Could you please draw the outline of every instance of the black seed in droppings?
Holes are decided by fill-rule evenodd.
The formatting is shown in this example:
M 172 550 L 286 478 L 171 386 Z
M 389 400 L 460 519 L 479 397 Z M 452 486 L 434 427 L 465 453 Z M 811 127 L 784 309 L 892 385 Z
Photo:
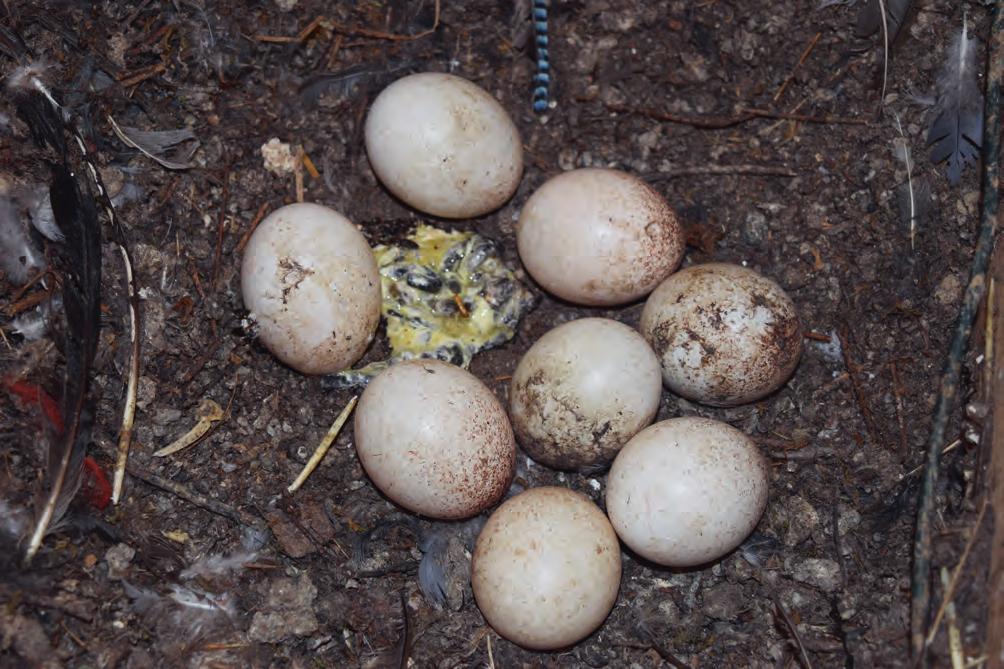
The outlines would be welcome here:
M 428 267 L 413 267 L 407 274 L 406 281 L 408 285 L 416 289 L 432 293 L 438 292 L 442 287 L 442 279 Z

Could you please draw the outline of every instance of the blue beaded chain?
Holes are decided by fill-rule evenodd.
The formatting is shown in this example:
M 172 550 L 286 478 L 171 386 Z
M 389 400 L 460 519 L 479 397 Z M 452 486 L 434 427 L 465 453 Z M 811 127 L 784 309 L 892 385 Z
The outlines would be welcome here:
M 533 79 L 534 84 L 533 97 L 533 110 L 539 113 L 546 111 L 549 105 L 550 73 L 550 67 L 548 47 L 548 0 L 534 0 L 532 17 L 535 34 L 535 40 L 537 60 L 537 71 Z

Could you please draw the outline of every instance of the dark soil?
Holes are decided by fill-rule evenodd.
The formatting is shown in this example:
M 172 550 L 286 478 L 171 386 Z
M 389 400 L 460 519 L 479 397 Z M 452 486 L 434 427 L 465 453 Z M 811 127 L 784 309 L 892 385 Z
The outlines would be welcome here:
M 409 36 L 433 26 L 433 2 L 334 3 L 311 0 L 11 3 L 5 21 L 49 67 L 45 78 L 74 101 L 74 111 L 96 148 L 133 248 L 143 299 L 143 355 L 135 442 L 124 502 L 100 512 L 81 494 L 66 527 L 50 536 L 30 569 L 19 569 L 10 546 L 0 580 L 0 666 L 148 667 L 399 666 L 403 649 L 416 667 L 792 667 L 802 663 L 778 608 L 785 610 L 813 667 L 908 667 L 909 577 L 919 471 L 947 344 L 967 277 L 977 220 L 978 176 L 970 169 L 956 188 L 926 156 L 927 110 L 915 97 L 928 95 L 964 9 L 949 0 L 920 1 L 894 47 L 885 106 L 881 106 L 881 40 L 854 37 L 856 7 L 816 8 L 816 0 L 630 2 L 597 0 L 551 3 L 552 110 L 539 117 L 530 108 L 534 64 L 509 1 L 444 1 L 438 29 L 415 40 L 392 40 L 372 32 Z M 574 167 L 607 166 L 643 175 L 677 208 L 693 239 L 684 264 L 716 260 L 743 263 L 778 281 L 797 303 L 807 332 L 805 356 L 790 383 L 766 400 L 730 410 L 698 406 L 666 393 L 659 417 L 700 414 L 725 420 L 755 437 L 773 460 L 770 504 L 757 530 L 740 549 L 707 568 L 679 571 L 657 568 L 624 551 L 621 596 L 603 628 L 571 649 L 547 654 L 523 650 L 488 630 L 464 579 L 476 525 L 419 520 L 390 503 L 367 480 L 354 454 L 351 423 L 301 491 L 284 492 L 350 396 L 284 367 L 242 330 L 238 246 L 259 210 L 294 201 L 294 180 L 265 171 L 259 147 L 271 138 L 303 146 L 321 178 L 306 177 L 306 199 L 332 206 L 358 223 L 374 243 L 398 240 L 422 217 L 391 197 L 376 181 L 363 150 L 361 127 L 368 105 L 385 84 L 408 72 L 450 71 L 475 81 L 500 99 L 522 132 L 528 165 L 516 197 L 491 216 L 441 225 L 472 228 L 500 242 L 507 260 L 518 266 L 512 226 L 525 199 L 550 176 Z M 117 251 L 106 232 L 101 339 L 92 391 L 98 405 L 91 455 L 111 478 L 128 366 L 128 304 Z M 940 569 L 955 568 L 974 522 L 981 477 L 979 449 L 964 441 L 944 457 L 934 547 L 935 606 L 941 600 Z M 41 468 L 39 411 L 3 393 L 0 511 L 29 507 Z M 572 318 L 602 314 L 636 326 L 642 304 L 608 311 L 574 307 L 543 295 L 511 343 L 476 357 L 471 369 L 505 401 L 508 376 L 527 347 L 549 328 Z M 967 656 L 982 655 L 989 521 L 967 561 L 954 604 L 933 645 L 934 666 L 949 666 L 946 625 L 957 626 Z M 156 130 L 190 127 L 201 142 L 190 169 L 169 171 L 121 143 L 109 128 L 109 114 L 121 125 Z M 5 315 L 2 369 L 57 392 L 61 357 L 50 341 L 20 342 Z M 4 99 L 1 160 L 5 178 L 21 185 L 44 183 L 49 174 L 10 101 Z M 897 113 L 931 200 L 913 248 L 894 193 L 906 176 L 892 149 Z M 558 473 L 520 458 L 515 488 L 555 484 L 581 491 L 603 506 L 604 477 Z M 226 418 L 198 445 L 170 459 L 150 456 L 190 428 L 205 397 L 228 409 Z M 239 520 L 212 512 L 150 483 L 166 482 L 242 512 Z M 204 557 L 253 554 L 238 569 L 181 574 Z M 969 357 L 963 396 L 971 402 L 981 371 L 975 352 Z M 981 5 L 967 4 L 971 27 L 985 44 L 988 22 Z M 418 587 L 422 552 L 430 553 L 425 584 L 439 579 L 436 602 Z M 262 40 L 296 35 L 322 14 L 329 19 L 298 44 Z M 744 116 L 745 108 L 804 115 L 804 120 Z M 185 608 L 165 596 L 181 587 L 201 605 Z M 745 165 L 770 166 L 789 175 L 742 173 Z M 19 286 L 0 282 L 0 300 L 9 305 Z M 694 123 L 668 123 L 658 115 L 693 117 Z M 366 360 L 387 354 L 379 338 Z M 959 412 L 952 439 L 967 430 Z

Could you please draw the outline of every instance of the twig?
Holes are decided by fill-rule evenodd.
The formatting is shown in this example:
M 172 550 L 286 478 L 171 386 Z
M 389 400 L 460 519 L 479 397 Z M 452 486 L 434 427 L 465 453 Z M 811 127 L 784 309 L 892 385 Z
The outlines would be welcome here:
M 228 166 L 224 175 L 221 199 L 221 205 L 218 218 L 217 233 L 217 237 L 214 255 L 211 283 L 213 290 L 217 289 L 222 257 L 222 250 L 224 235 L 226 227 L 226 213 L 229 202 L 230 167 Z
M 844 362 L 856 401 L 870 439 L 876 445 L 880 444 L 877 428 L 866 399 L 858 377 L 860 369 L 852 360 L 850 351 L 851 341 L 849 330 L 845 327 L 840 327 L 839 339 Z
M 774 96 L 772 101 L 776 103 L 793 80 L 798 69 L 802 66 L 817 44 L 822 34 L 818 31 L 804 50 L 796 64 Z
M 905 461 L 908 454 L 908 447 L 905 424 L 902 392 L 902 388 L 897 370 L 896 361 L 889 361 L 889 367 L 892 380 L 894 399 L 895 397 L 896 415 L 900 438 L 900 455 L 901 461 Z
M 956 439 L 945 447 L 941 452 L 941 457 L 959 447 L 962 443 L 962 439 Z M 900 480 L 910 477 L 920 472 L 924 469 L 924 465 L 920 465 L 899 477 Z
M 992 325 L 1004 317 L 1004 244 L 998 244 L 991 261 L 990 284 L 993 299 L 989 301 L 986 313 L 987 327 L 993 329 L 986 347 L 986 385 L 984 396 L 992 407 L 989 426 L 990 434 L 987 447 L 983 449 L 989 461 L 986 467 L 988 482 L 988 494 L 992 508 L 993 531 L 990 549 L 990 556 L 986 587 L 988 595 L 984 649 L 987 659 L 988 669 L 1004 669 L 1004 597 L 999 596 L 1004 590 L 1004 503 L 1004 361 L 998 352 L 1004 349 L 1004 327 Z
M 796 172 L 784 166 L 742 164 L 740 165 L 711 165 L 674 168 L 642 175 L 645 180 L 652 182 L 656 182 L 684 176 L 699 175 L 730 175 L 737 174 L 763 176 L 771 176 L 794 177 L 798 176 Z
M 932 531 L 932 513 L 936 498 L 935 491 L 939 472 L 940 454 L 950 414 L 958 399 L 961 368 L 976 311 L 984 291 L 988 264 L 992 249 L 999 204 L 999 174 L 1001 119 L 1001 89 L 1004 78 L 1004 8 L 999 0 L 993 7 L 992 36 L 988 49 L 987 91 L 985 96 L 982 189 L 983 204 L 981 210 L 979 232 L 974 253 L 970 279 L 963 300 L 943 374 L 929 441 L 923 482 L 919 496 L 911 582 L 911 649 L 916 661 L 925 664 L 925 628 L 930 606 L 930 572 Z
M 441 0 L 435 0 L 433 25 L 427 30 L 411 35 L 403 35 L 360 27 L 351 27 L 331 22 L 332 29 L 341 34 L 375 38 L 392 41 L 413 41 L 427 36 L 432 34 L 438 29 L 440 21 L 441 4 Z
M 221 502 L 208 498 L 193 491 L 180 484 L 155 474 L 131 462 L 128 467 L 128 472 L 134 477 L 152 486 L 159 488 L 214 514 L 224 517 L 246 526 L 261 530 L 265 530 L 266 526 L 262 520 L 248 513 Z
M 605 103 L 606 108 L 610 111 L 642 115 L 655 120 L 711 129 L 726 129 L 759 118 L 800 121 L 805 123 L 869 125 L 870 120 L 830 115 L 818 116 L 780 112 L 742 107 L 734 116 L 704 115 L 680 115 L 650 108 L 633 108 L 619 103 Z
M 770 451 L 768 456 L 772 459 L 786 461 L 810 461 L 818 458 L 833 457 L 837 455 L 836 451 L 832 448 L 813 445 L 798 450 L 784 451 Z
M 247 230 L 242 236 L 238 244 L 235 249 L 235 254 L 241 254 L 249 241 L 251 236 L 263 218 L 269 206 L 269 202 L 264 202 L 259 208 L 252 220 Z
M 303 203 L 305 199 L 304 180 L 304 163 L 303 158 L 305 154 L 301 146 L 296 146 L 296 160 L 294 164 L 294 178 L 296 202 Z
M 966 544 L 958 562 L 952 573 L 951 579 L 946 586 L 941 603 L 928 632 L 925 644 L 929 646 L 933 641 L 938 630 L 943 616 L 949 603 L 952 602 L 961 573 L 977 537 L 983 521 L 988 504 L 986 498 L 981 507 L 977 518 L 971 530 L 971 534 Z
M 167 70 L 164 63 L 158 63 L 151 66 L 142 68 L 133 72 L 126 72 L 119 76 L 119 84 L 124 88 L 128 88 L 160 74 Z
M 287 488 L 287 492 L 292 493 L 296 491 L 316 468 L 327 452 L 342 428 L 355 406 L 358 398 L 357 396 L 353 396 L 346 406 L 340 413 L 303 469 L 292 484 Z
M 796 627 L 791 620 L 778 598 L 771 593 L 771 598 L 776 610 L 780 616 L 792 637 L 800 656 L 803 669 L 812 669 L 812 665 L 808 657 L 805 649 Z
M 404 35 L 377 30 L 369 28 L 343 25 L 321 16 L 317 17 L 295 36 L 255 35 L 254 39 L 261 42 L 284 44 L 299 44 L 306 40 L 318 27 L 325 26 L 341 36 L 348 35 L 402 42 L 416 40 L 434 33 L 438 29 L 440 21 L 441 0 L 435 0 L 433 25 L 429 28 L 413 35 Z M 340 39 L 335 43 L 339 46 L 333 49 L 335 54 L 342 44 Z M 327 59 L 330 64 L 333 57 L 329 52 Z

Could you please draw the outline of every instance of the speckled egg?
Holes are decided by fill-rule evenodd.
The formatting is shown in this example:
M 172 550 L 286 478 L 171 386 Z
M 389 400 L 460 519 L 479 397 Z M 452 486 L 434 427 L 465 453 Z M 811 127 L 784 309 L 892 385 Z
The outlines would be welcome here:
M 768 464 L 754 442 L 740 431 L 724 423 L 707 418 L 683 417 L 659 422 L 643 430 L 626 444 L 613 463 L 607 479 L 606 507 L 610 520 L 621 540 L 640 556 L 659 564 L 674 567 L 690 567 L 714 561 L 733 550 L 752 532 L 764 511 L 768 496 L 769 474 Z
M 659 357 L 666 386 L 679 395 L 713 406 L 733 406 L 758 400 L 781 387 L 796 369 L 803 347 L 801 325 L 793 302 L 779 285 L 750 269 L 733 264 L 709 263 L 686 268 L 667 278 L 649 297 L 642 312 L 640 329 Z
M 250 238 L 242 259 L 241 280 L 243 300 L 251 320 L 256 323 L 260 340 L 277 358 L 298 371 L 311 374 L 330 374 L 349 367 L 361 357 L 372 340 L 380 320 L 381 286 L 376 261 L 366 239 L 345 216 L 327 207 L 310 203 L 300 203 L 281 207 L 262 220 Z
M 662 382 L 659 361 L 644 338 L 634 329 L 617 321 L 603 318 L 583 318 L 560 325 L 546 333 L 526 352 L 514 372 L 510 392 L 510 417 L 519 443 L 534 460 L 557 469 L 591 468 L 609 463 L 623 444 L 654 419 L 661 400 Z
M 515 440 L 504 408 L 489 388 L 465 370 L 441 361 L 420 359 L 396 363 L 372 380 L 360 398 L 354 417 L 355 443 L 360 461 L 373 483 L 390 499 L 408 510 L 431 518 L 458 519 L 476 515 L 496 503 L 508 488 L 515 471 Z
M 478 606 L 488 623 L 502 636 L 525 648 L 547 650 L 567 647 L 586 637 L 603 623 L 616 601 L 621 575 L 620 547 L 615 532 L 601 510 L 585 496 L 562 487 L 541 487 L 530 489 L 508 500 L 493 513 L 479 535 L 473 556 L 471 581 Z
M 627 303 L 645 296 L 678 267 L 684 253 L 684 234 L 674 211 L 658 192 L 639 178 L 616 170 L 588 168 L 566 172 L 550 179 L 535 192 L 524 205 L 517 226 L 517 242 L 519 254 L 526 269 L 546 291 L 574 303 L 595 306 L 613 306 Z
M 370 162 L 378 178 L 398 198 L 423 212 L 447 218 L 469 218 L 483 215 L 503 205 L 515 192 L 523 171 L 522 144 L 517 128 L 505 110 L 494 97 L 474 83 L 454 75 L 430 72 L 410 75 L 396 81 L 381 92 L 373 103 L 365 122 L 365 143 Z

